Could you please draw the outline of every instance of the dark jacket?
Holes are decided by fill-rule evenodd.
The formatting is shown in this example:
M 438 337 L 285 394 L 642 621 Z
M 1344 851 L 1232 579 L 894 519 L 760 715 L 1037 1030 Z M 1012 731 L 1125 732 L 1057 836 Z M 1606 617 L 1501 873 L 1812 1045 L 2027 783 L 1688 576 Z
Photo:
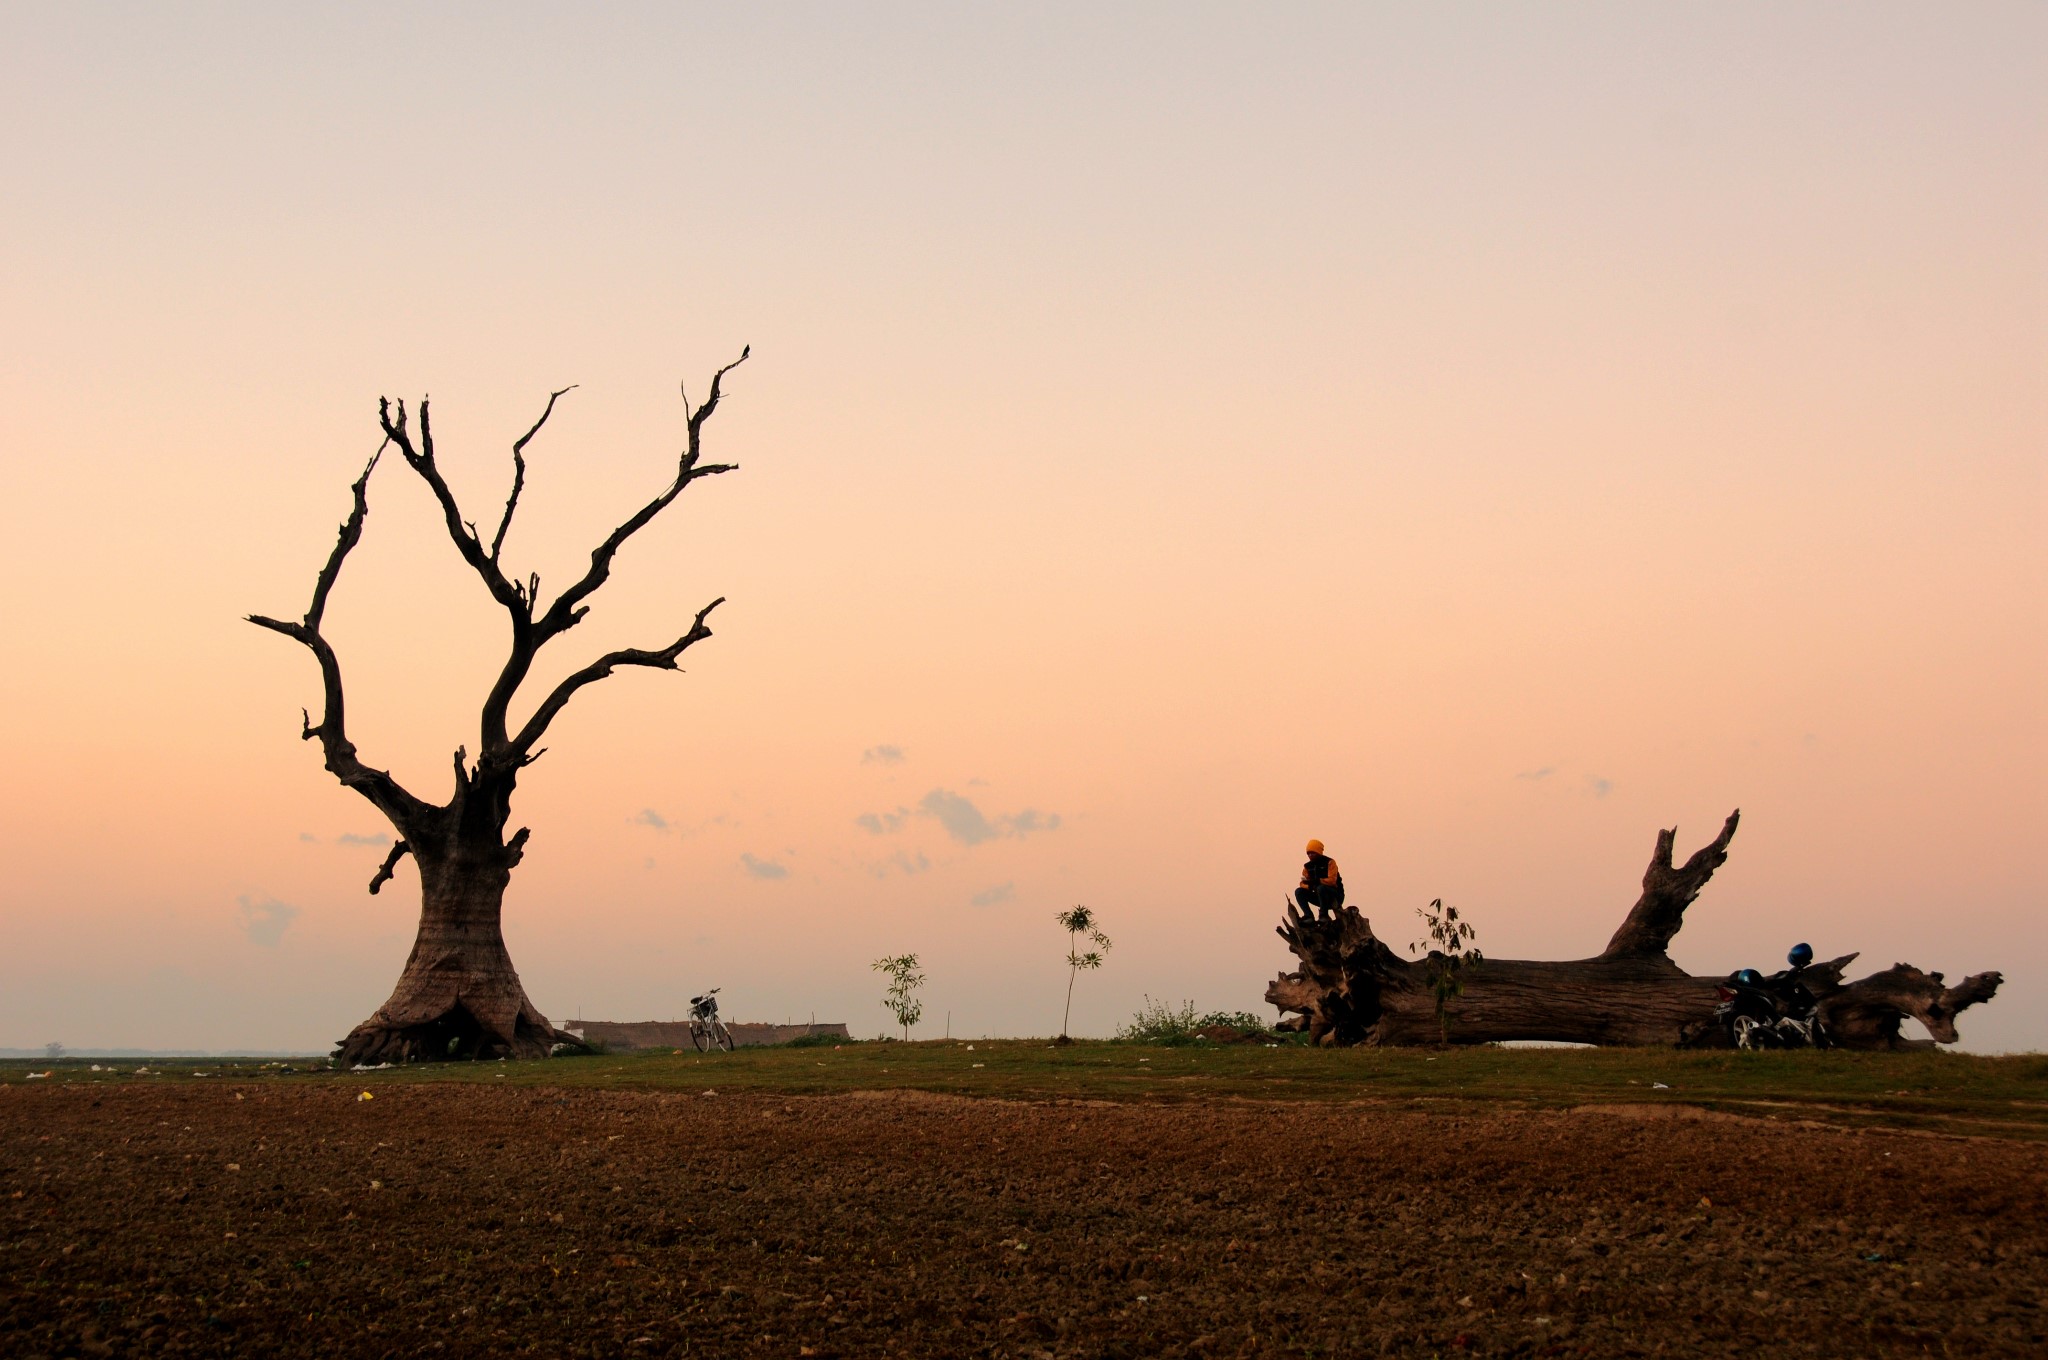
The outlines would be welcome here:
M 1305 864 L 1301 881 L 1301 887 L 1341 885 L 1342 880 L 1338 865 L 1332 858 L 1326 855 L 1310 854 Z

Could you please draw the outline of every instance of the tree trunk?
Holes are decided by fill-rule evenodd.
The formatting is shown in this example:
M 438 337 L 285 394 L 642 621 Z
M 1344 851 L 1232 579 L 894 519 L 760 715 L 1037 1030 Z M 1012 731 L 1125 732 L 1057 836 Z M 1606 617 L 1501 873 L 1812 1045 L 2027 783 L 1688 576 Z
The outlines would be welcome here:
M 500 845 L 494 831 L 479 844 L 456 845 L 449 854 L 413 851 L 422 879 L 422 913 L 416 941 L 391 997 L 342 1041 L 335 1057 L 350 1067 L 388 1062 L 547 1057 L 559 1044 L 584 1049 L 582 1040 L 554 1028 L 527 997 L 505 947 L 501 927 L 502 900 L 520 847 Z
M 1718 837 L 1681 866 L 1672 866 L 1673 830 L 1661 831 L 1638 901 L 1601 955 L 1575 961 L 1484 960 L 1459 971 L 1463 994 L 1449 999 L 1441 1027 L 1428 962 L 1402 960 L 1377 938 L 1355 906 L 1309 913 L 1290 903 L 1278 932 L 1301 962 L 1299 971 L 1281 974 L 1268 988 L 1265 1000 L 1295 1017 L 1279 1024 L 1326 1045 L 1416 1045 L 1442 1042 L 1464 1043 L 1533 1040 L 1611 1045 L 1724 1046 L 1728 1041 L 1713 1016 L 1721 978 L 1688 976 L 1665 952 L 1688 907 L 1721 862 L 1740 818 L 1731 813 Z M 1955 1043 L 1954 1015 L 1964 1007 L 1989 999 L 2003 980 L 1998 972 L 1975 975 L 1955 988 L 1904 964 L 1849 985 L 1841 977 L 1855 953 L 1808 967 L 1802 975 L 1834 1044 L 1855 1048 L 1902 1047 L 1899 1022 L 1908 1015 L 1920 1020 L 1937 1042 Z

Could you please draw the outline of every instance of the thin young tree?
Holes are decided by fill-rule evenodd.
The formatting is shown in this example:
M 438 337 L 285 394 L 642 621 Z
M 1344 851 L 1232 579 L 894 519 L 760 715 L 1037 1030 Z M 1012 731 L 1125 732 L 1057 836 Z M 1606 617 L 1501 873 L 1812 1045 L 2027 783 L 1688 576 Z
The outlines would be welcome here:
M 1084 905 L 1077 905 L 1070 910 L 1056 914 L 1056 922 L 1069 933 L 1069 948 L 1067 959 L 1070 969 L 1069 986 L 1060 1037 L 1061 1042 L 1070 1042 L 1068 1033 L 1074 984 L 1080 971 L 1097 969 L 1103 965 L 1103 956 L 1111 947 L 1111 941 L 1099 928 L 1094 913 Z M 1084 935 L 1096 948 L 1081 953 L 1080 944 Z
M 881 1005 L 893 1015 L 903 1030 L 906 1042 L 910 1030 L 921 1018 L 924 1003 L 914 993 L 926 980 L 915 952 L 899 956 L 891 956 L 876 960 L 871 966 L 875 971 L 882 972 L 889 981 Z
M 1449 1044 L 1449 1001 L 1464 994 L 1464 972 L 1484 961 L 1483 953 L 1471 942 L 1477 937 L 1473 927 L 1461 919 L 1457 907 L 1445 907 L 1441 899 L 1434 899 L 1428 908 L 1417 908 L 1417 914 L 1424 923 L 1427 939 L 1410 943 L 1410 953 L 1422 954 L 1426 949 L 1425 972 L 1434 1000 L 1435 1014 L 1442 1042 Z
M 540 417 L 511 447 L 511 487 L 494 532 L 487 539 L 461 509 L 436 459 L 429 402 L 419 401 L 416 426 L 403 401 L 379 400 L 382 441 L 353 487 L 353 505 L 316 580 L 308 612 L 298 621 L 250 615 L 249 622 L 299 641 L 319 662 L 324 714 L 317 724 L 302 710 L 302 739 L 319 741 L 327 770 L 389 819 L 397 838 L 368 886 L 377 894 L 409 854 L 420 872 L 422 905 L 417 939 L 390 998 L 340 1042 L 336 1057 L 347 1064 L 451 1058 L 536 1057 L 581 1041 L 553 1027 L 526 996 L 504 942 L 500 921 L 504 892 L 530 838 L 526 826 L 506 835 L 518 775 L 545 752 L 539 741 L 577 693 L 623 666 L 677 671 L 680 654 L 712 634 L 706 621 L 723 597 L 701 608 L 684 634 L 662 647 L 607 651 L 558 682 L 515 724 L 514 703 L 542 648 L 584 620 L 592 596 L 608 581 L 619 549 L 697 481 L 736 466 L 702 461 L 702 432 L 721 402 L 723 378 L 749 356 L 745 348 L 738 359 L 716 370 L 703 403 L 692 408 L 685 392 L 686 439 L 671 482 L 595 546 L 586 571 L 544 605 L 539 575 L 507 571 L 501 554 L 524 488 L 527 449 L 570 387 L 551 393 Z M 340 660 L 321 627 L 344 561 L 363 535 L 370 479 L 387 449 L 394 449 L 434 496 L 453 546 L 509 620 L 510 652 L 483 702 L 475 757 L 459 746 L 453 756 L 453 786 L 444 802 L 430 802 L 362 759 L 345 726 L 345 701 Z

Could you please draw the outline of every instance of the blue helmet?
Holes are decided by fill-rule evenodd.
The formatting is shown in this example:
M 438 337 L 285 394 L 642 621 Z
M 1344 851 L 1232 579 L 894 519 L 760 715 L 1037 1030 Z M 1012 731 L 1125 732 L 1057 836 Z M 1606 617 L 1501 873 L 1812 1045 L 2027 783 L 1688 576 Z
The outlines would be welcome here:
M 1745 968 L 1735 973 L 1735 981 L 1740 985 L 1754 987 L 1761 985 L 1763 980 L 1760 974 L 1754 968 Z
M 1802 942 L 1794 945 L 1787 955 L 1788 961 L 1794 968 L 1803 968 L 1811 963 L 1813 959 L 1813 950 L 1809 944 Z

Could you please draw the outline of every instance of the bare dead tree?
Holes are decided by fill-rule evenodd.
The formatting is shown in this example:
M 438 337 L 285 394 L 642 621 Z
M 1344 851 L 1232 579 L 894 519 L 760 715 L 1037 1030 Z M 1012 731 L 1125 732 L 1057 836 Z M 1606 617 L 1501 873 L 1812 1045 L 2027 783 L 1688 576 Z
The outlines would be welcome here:
M 1740 817 L 1735 811 L 1713 840 L 1680 865 L 1674 864 L 1675 829 L 1660 830 L 1639 898 L 1600 955 L 1580 960 L 1519 960 L 1491 958 L 1461 974 L 1463 991 L 1441 1028 L 1427 961 L 1405 961 L 1380 941 L 1355 906 L 1306 913 L 1290 903 L 1277 931 L 1302 966 L 1269 984 L 1265 1000 L 1291 1016 L 1277 1028 L 1304 1032 L 1321 1045 L 1398 1045 L 1543 1040 L 1612 1045 L 1720 1046 L 1728 1041 L 1713 1018 L 1721 979 L 1686 974 L 1666 952 L 1690 907 L 1725 858 Z M 1842 978 L 1855 953 L 1806 967 L 1800 978 L 1816 998 L 1818 1012 L 1834 1044 L 1851 1048 L 1893 1048 L 1902 1045 L 1900 1022 L 1909 1015 L 1923 1023 L 1936 1043 L 1956 1043 L 1955 1014 L 1992 997 L 2003 980 L 1998 972 L 1977 973 L 1950 989 L 1940 973 L 1925 973 L 1904 963 L 1851 984 Z
M 301 642 L 319 662 L 324 714 L 317 724 L 304 712 L 302 739 L 319 741 L 327 770 L 381 811 L 397 832 L 396 842 L 368 885 L 375 895 L 409 854 L 421 874 L 422 912 L 415 944 L 391 997 L 341 1042 L 336 1056 L 348 1064 L 447 1058 L 535 1057 L 578 1040 L 553 1027 L 526 996 L 500 930 L 503 895 L 531 834 L 524 826 L 506 836 L 518 773 L 545 751 L 539 744 L 554 719 L 578 692 L 625 666 L 677 671 L 680 654 L 712 634 L 706 621 L 723 597 L 698 610 L 688 630 L 665 647 L 608 651 L 569 675 L 543 696 L 522 724 L 512 727 L 513 704 L 542 647 L 583 621 L 592 596 L 607 582 L 619 549 L 699 479 L 731 471 L 735 465 L 702 461 L 702 432 L 721 401 L 723 378 L 749 356 L 750 348 L 715 372 L 705 401 L 692 408 L 685 392 L 686 440 L 671 483 L 594 548 L 587 571 L 543 607 L 539 575 L 509 575 L 500 556 L 524 488 L 525 452 L 570 387 L 551 393 L 540 417 L 512 446 L 513 480 L 503 511 L 488 544 L 461 511 L 436 459 L 428 400 L 419 402 L 416 429 L 403 402 L 380 397 L 378 414 L 384 439 L 353 486 L 353 503 L 300 621 L 250 615 L 248 621 Z M 510 619 L 510 653 L 483 703 L 476 756 L 454 750 L 452 792 L 444 803 L 429 803 L 362 759 L 345 726 L 345 698 L 339 659 L 322 631 L 323 616 L 345 560 L 362 536 L 371 477 L 386 451 L 394 448 L 434 495 L 455 549 Z

